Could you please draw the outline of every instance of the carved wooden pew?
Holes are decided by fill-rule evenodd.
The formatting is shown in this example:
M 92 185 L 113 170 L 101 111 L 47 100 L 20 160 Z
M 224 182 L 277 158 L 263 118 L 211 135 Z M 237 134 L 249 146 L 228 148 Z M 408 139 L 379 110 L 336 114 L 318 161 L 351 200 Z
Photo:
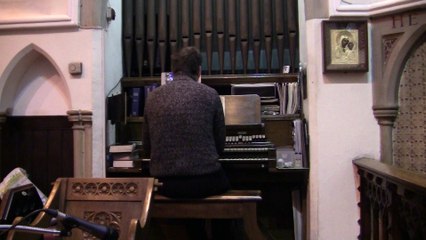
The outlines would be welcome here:
M 407 170 L 369 158 L 361 158 L 352 161 L 356 167 L 357 165 L 360 182 L 359 190 L 361 195 L 359 204 L 360 210 L 360 234 L 357 238 L 361 240 L 374 239 L 426 239 L 426 178 L 424 174 Z
M 158 194 L 155 195 L 153 204 L 151 205 L 150 217 L 155 218 L 178 219 L 192 218 L 205 219 L 242 219 L 244 223 L 244 229 L 248 239 L 256 240 L 265 239 L 257 223 L 257 202 L 262 200 L 259 190 L 231 190 L 224 194 L 200 199 L 176 199 L 168 198 Z
M 147 222 L 150 205 L 155 183 L 154 178 L 59 178 L 54 182 L 52 190 L 44 207 L 61 211 L 71 216 L 111 227 L 115 229 L 119 232 L 119 240 L 130 239 L 140 239 L 143 230 Z M 41 211 L 36 219 L 29 226 L 45 228 L 49 226 L 52 217 Z M 40 235 L 17 232 L 12 232 L 8 235 L 8 239 L 39 239 Z M 71 237 L 65 239 L 87 239 L 91 237 L 79 229 L 73 229 Z

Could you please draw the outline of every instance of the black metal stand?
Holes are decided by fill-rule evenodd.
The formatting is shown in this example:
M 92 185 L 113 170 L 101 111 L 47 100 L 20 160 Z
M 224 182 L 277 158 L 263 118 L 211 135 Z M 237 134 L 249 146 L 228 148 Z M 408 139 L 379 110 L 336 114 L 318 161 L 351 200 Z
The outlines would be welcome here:
M 14 231 L 30 233 L 39 234 L 48 234 L 54 236 L 64 236 L 64 232 L 56 229 L 43 228 L 27 226 L 23 225 L 18 225 L 11 229 L 12 225 L 8 224 L 0 224 L 0 232 L 2 232 L 10 230 Z

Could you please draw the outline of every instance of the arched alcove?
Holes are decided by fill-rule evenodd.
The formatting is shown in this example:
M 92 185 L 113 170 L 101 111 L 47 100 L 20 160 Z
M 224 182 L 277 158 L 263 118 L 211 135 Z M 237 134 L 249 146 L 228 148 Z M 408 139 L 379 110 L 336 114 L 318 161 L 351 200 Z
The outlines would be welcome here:
M 394 155 L 393 143 L 393 139 L 395 124 L 395 120 L 398 116 L 399 112 L 399 96 L 400 80 L 407 62 L 411 55 L 421 44 L 424 40 L 426 32 L 426 11 L 412 11 L 400 13 L 390 16 L 384 16 L 376 19 L 372 19 L 372 38 L 374 50 L 372 54 L 373 62 L 373 108 L 374 114 L 380 126 L 380 131 L 381 161 L 390 164 L 394 164 L 393 153 Z
M 0 82 L 4 84 L 1 90 L 0 107 L 0 111 L 7 112 L 9 116 L 60 115 L 67 115 L 66 112 L 71 109 L 70 93 L 63 76 L 49 56 L 37 46 L 33 44 L 30 44 L 23 49 L 11 60 L 3 74 L 0 78 Z
M 0 76 L 0 130 L 0 177 L 4 178 L 10 171 L 17 167 L 23 168 L 29 174 L 31 181 L 45 193 L 50 191 L 52 181 L 59 177 L 67 176 L 72 178 L 74 169 L 73 140 L 73 123 L 69 121 L 67 112 L 71 110 L 70 90 L 64 77 L 59 68 L 49 54 L 35 44 L 29 44 L 15 55 L 10 61 Z

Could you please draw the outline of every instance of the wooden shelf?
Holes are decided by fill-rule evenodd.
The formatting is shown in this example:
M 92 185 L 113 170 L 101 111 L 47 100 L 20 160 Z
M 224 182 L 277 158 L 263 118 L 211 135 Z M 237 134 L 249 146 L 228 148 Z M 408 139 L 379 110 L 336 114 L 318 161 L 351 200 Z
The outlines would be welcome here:
M 284 74 L 276 74 L 230 74 L 208 75 L 202 75 L 202 83 L 212 86 L 217 85 L 240 84 L 262 83 L 285 82 L 298 82 L 298 73 Z M 126 77 L 122 78 L 121 82 L 123 87 L 134 87 L 148 85 L 156 83 L 159 84 L 161 83 L 161 76 L 147 76 L 145 77 Z
M 126 116 L 126 121 L 129 123 L 143 123 L 144 121 L 144 117 L 142 116 L 128 116 L 127 118 Z
M 305 167 L 298 168 L 294 167 L 295 168 L 269 168 L 270 173 L 271 172 L 278 173 L 295 172 L 298 172 L 309 173 L 309 168 Z
M 158 75 L 158 77 L 126 77 L 121 79 L 121 83 L 123 88 L 134 87 L 139 87 L 147 85 L 155 84 L 155 83 L 159 84 L 161 83 L 161 79 Z
M 286 114 L 284 115 L 263 115 L 261 116 L 262 120 L 267 121 L 288 121 L 297 119 L 301 118 L 301 114 Z M 144 121 L 144 120 L 143 116 L 129 116 L 126 119 L 128 124 L 129 123 L 143 123 Z
M 238 84 L 245 84 L 264 83 L 287 82 L 295 82 L 299 79 L 297 74 L 237 74 L 233 75 L 210 75 L 202 76 L 202 82 L 208 85 L 215 85 Z
M 142 172 L 142 168 L 134 167 L 125 168 L 123 167 L 108 167 L 107 171 L 109 172 L 116 173 L 138 173 Z
M 262 115 L 262 120 L 271 121 L 283 121 L 293 120 L 301 118 L 301 114 L 287 114 L 283 115 Z

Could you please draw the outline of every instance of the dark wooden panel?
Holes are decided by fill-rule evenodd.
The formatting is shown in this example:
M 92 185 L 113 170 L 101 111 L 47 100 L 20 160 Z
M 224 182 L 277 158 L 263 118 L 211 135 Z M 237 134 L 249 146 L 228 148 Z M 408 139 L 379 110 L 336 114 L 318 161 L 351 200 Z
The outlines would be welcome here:
M 277 147 L 292 146 L 294 145 L 293 136 L 292 131 L 293 133 L 293 121 L 276 121 L 266 120 L 265 123 L 265 129 L 266 135 L 269 141 L 270 141 Z
M 52 182 L 59 177 L 73 177 L 73 145 L 72 124 L 68 121 L 67 116 L 35 116 L 33 117 L 8 117 L 2 129 L 2 136 L 0 167 L 1 178 L 3 178 L 12 170 L 17 167 L 25 169 L 29 175 L 30 180 L 46 194 L 50 192 Z

